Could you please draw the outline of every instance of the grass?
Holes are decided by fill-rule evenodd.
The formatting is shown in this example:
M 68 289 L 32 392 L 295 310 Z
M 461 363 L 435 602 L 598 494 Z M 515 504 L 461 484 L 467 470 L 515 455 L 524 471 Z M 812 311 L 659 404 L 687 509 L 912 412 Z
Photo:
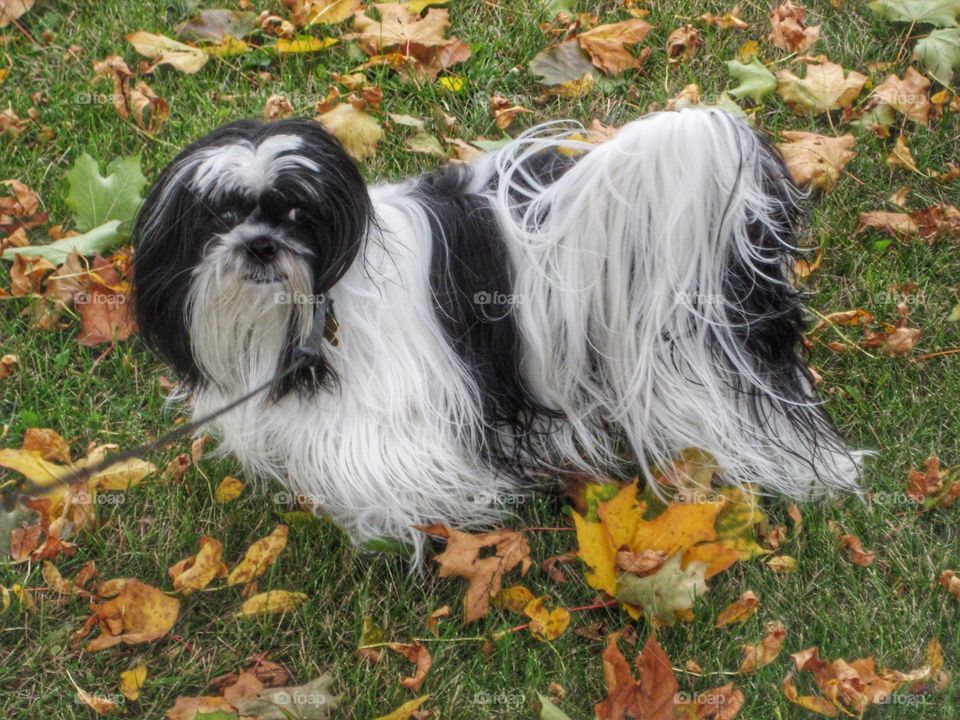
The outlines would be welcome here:
M 787 653 L 817 644 L 825 658 L 875 656 L 880 666 L 907 669 L 921 664 L 927 641 L 938 635 L 951 670 L 960 670 L 960 605 L 934 582 L 941 569 L 960 563 L 960 525 L 957 508 L 921 517 L 901 498 L 907 470 L 937 452 L 947 464 L 958 463 L 960 354 L 918 362 L 856 353 L 834 354 L 818 344 L 811 359 L 823 375 L 828 409 L 854 445 L 875 450 L 865 479 L 875 499 L 846 498 L 804 507 L 805 530 L 789 551 L 800 561 L 797 574 L 774 575 L 759 561 L 739 564 L 714 580 L 692 622 L 659 631 L 658 637 L 677 668 L 694 658 L 706 677 L 680 676 L 684 691 L 721 685 L 739 661 L 739 645 L 759 639 L 764 622 L 781 618 L 788 626 Z M 424 619 L 440 605 L 460 606 L 461 583 L 411 574 L 399 558 L 359 552 L 332 526 L 322 522 L 292 528 L 289 546 L 260 587 L 304 591 L 311 598 L 298 612 L 251 621 L 230 617 L 240 600 L 233 590 L 189 596 L 171 638 L 84 655 L 67 643 L 86 615 L 82 602 L 60 607 L 41 600 L 35 613 L 13 607 L 0 616 L 0 709 L 3 718 L 86 718 L 93 713 L 75 701 L 70 677 L 88 691 L 116 697 L 119 673 L 143 660 L 151 672 L 140 700 L 125 706 L 126 717 L 160 718 L 178 695 L 203 695 L 212 677 L 236 669 L 244 657 L 264 650 L 291 670 L 297 683 L 330 669 L 343 699 L 342 717 L 366 719 L 384 714 L 412 696 L 396 681 L 410 666 L 397 656 L 372 666 L 355 657 L 362 618 L 369 617 L 394 641 L 427 635 Z M 253 55 L 212 63 L 192 77 L 161 69 L 148 82 L 171 105 L 170 121 L 154 138 L 123 122 L 109 104 L 93 103 L 92 61 L 119 52 L 132 65 L 138 58 L 122 37 L 138 29 L 169 34 L 188 11 L 179 4 L 109 1 L 76 4 L 52 0 L 22 18 L 35 39 L 49 31 L 49 42 L 35 44 L 9 27 L 2 32 L 14 65 L 2 88 L 4 104 L 25 116 L 32 92 L 44 92 L 39 121 L 56 133 L 50 140 L 31 129 L 18 139 L 2 138 L 0 177 L 17 177 L 40 192 L 53 223 L 66 219 L 64 172 L 84 149 L 104 162 L 120 154 L 142 153 L 145 174 L 152 179 L 185 143 L 236 117 L 258 116 L 269 94 L 286 93 L 299 114 L 309 114 L 337 72 L 347 72 L 358 62 L 345 45 L 318 55 L 275 58 Z M 787 59 L 765 42 L 767 5 L 744 3 L 747 32 L 704 30 L 706 47 L 684 66 L 667 67 L 663 46 L 670 30 L 704 11 L 727 11 L 724 3 L 652 3 L 647 71 L 604 82 L 584 99 L 535 102 L 540 90 L 523 67 L 548 42 L 537 26 L 543 15 L 536 2 L 453 0 L 451 32 L 471 44 L 473 57 L 454 71 L 465 79 L 462 93 L 405 84 L 387 70 L 368 71 L 383 90 L 384 110 L 430 118 L 438 106 L 457 120 L 457 137 L 498 136 L 487 107 L 490 93 L 502 94 L 534 110 L 510 130 L 557 117 L 624 123 L 697 81 L 706 100 L 732 85 L 723 65 L 747 39 L 759 40 L 768 58 Z M 821 313 L 863 306 L 885 321 L 897 317 L 890 285 L 915 280 L 920 288 L 910 295 L 911 322 L 923 329 L 919 353 L 957 347 L 960 331 L 944 320 L 957 299 L 960 269 L 956 244 L 901 243 L 877 250 L 873 238 L 854 235 L 858 212 L 880 208 L 899 185 L 910 184 L 915 208 L 956 197 L 956 189 L 884 164 L 893 142 L 859 134 L 856 157 L 837 189 L 816 204 L 811 241 L 825 248 L 824 265 L 811 280 L 811 306 Z M 0 352 L 19 355 L 19 372 L 0 382 L 2 446 L 17 446 L 28 427 L 52 427 L 78 450 L 95 440 L 129 446 L 168 429 L 175 417 L 164 409 L 158 380 L 167 371 L 134 339 L 104 354 L 78 346 L 75 325 L 62 332 L 39 332 L 21 313 L 29 301 L 5 300 L 0 308 Z M 600 641 L 585 639 L 573 631 L 599 622 L 608 631 L 627 623 L 617 610 L 576 613 L 571 630 L 551 645 L 518 633 L 504 637 L 489 656 L 469 638 L 515 625 L 516 618 L 496 612 L 470 628 L 441 622 L 441 639 L 428 645 L 435 662 L 424 688 L 441 717 L 459 720 L 537 717 L 535 694 L 556 681 L 567 691 L 562 707 L 573 719 L 592 717 L 592 705 L 604 696 Z M 215 504 L 212 491 L 223 476 L 239 472 L 230 461 L 201 461 L 180 485 L 145 482 L 99 510 L 101 526 L 79 538 L 79 553 L 57 563 L 66 577 L 93 559 L 103 577 L 131 577 L 167 588 L 166 567 L 195 552 L 201 534 L 222 539 L 229 559 L 237 558 L 251 541 L 270 532 L 284 509 L 271 501 L 275 487 L 250 488 L 232 505 Z M 858 3 L 809 2 L 809 24 L 822 24 L 822 42 L 812 50 L 867 74 L 872 63 L 889 62 L 899 75 L 909 64 L 909 48 L 897 54 L 908 28 L 879 20 Z M 747 697 L 740 718 L 766 720 L 810 715 L 784 700 L 779 685 L 790 664 L 785 654 L 775 664 L 737 682 Z M 918 167 L 939 169 L 958 156 L 958 115 L 949 113 L 930 128 L 907 127 Z M 394 178 L 435 167 L 437 159 L 407 153 L 398 127 L 362 169 L 370 179 Z M 869 716 L 931 720 L 957 716 L 960 699 L 954 684 L 946 693 L 870 709 Z M 774 135 L 782 128 L 830 133 L 827 118 L 796 118 L 773 96 L 756 115 L 757 126 Z M 590 603 L 594 595 L 578 576 L 559 586 L 535 568 L 527 585 L 567 607 Z M 515 527 L 566 525 L 564 502 L 542 496 L 521 507 Z M 748 588 L 759 594 L 763 609 L 743 625 L 713 630 L 714 615 Z M 872 567 L 853 566 L 838 550 L 827 522 L 833 520 L 879 553 Z M 571 532 L 532 532 L 529 538 L 537 561 L 575 546 Z M 38 567 L 0 564 L 0 585 L 44 586 Z M 615 2 L 588 5 L 605 22 L 626 17 Z M 770 499 L 765 508 L 775 520 L 784 521 L 784 503 Z M 161 465 L 185 449 L 181 445 L 151 458 Z M 85 50 L 79 62 L 66 57 L 71 44 Z M 870 73 L 878 83 L 887 70 Z

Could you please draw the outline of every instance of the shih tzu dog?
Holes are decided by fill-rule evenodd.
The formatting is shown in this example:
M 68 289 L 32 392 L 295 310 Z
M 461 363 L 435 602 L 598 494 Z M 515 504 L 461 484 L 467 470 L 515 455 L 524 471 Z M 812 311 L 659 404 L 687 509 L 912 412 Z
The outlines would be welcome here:
M 391 536 L 422 545 L 414 524 L 440 522 L 459 527 L 488 523 L 504 511 L 500 499 L 524 490 L 530 473 L 563 467 L 599 472 L 635 463 L 643 470 L 691 446 L 710 452 L 726 478 L 799 498 L 858 486 L 860 455 L 847 448 L 816 399 L 799 347 L 804 319 L 798 293 L 789 282 L 801 198 L 776 150 L 750 128 L 719 110 L 690 109 L 651 115 L 625 125 L 614 138 L 595 147 L 567 125 L 543 125 L 480 159 L 394 184 L 368 185 L 336 139 L 313 120 L 236 121 L 186 148 L 161 175 L 140 212 L 135 228 L 134 301 L 141 337 L 175 370 L 195 400 L 196 417 L 216 409 L 282 372 L 319 322 L 329 326 L 318 362 L 289 373 L 268 391 L 216 421 L 222 449 L 235 455 L 252 475 L 274 477 L 310 499 L 358 541 Z

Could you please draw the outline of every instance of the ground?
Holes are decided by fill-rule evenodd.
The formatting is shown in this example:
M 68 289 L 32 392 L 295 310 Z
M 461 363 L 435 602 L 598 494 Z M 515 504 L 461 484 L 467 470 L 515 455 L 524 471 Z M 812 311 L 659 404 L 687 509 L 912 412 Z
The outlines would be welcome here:
M 803 506 L 805 529 L 788 550 L 799 561 L 796 574 L 774 574 L 758 558 L 719 576 L 696 608 L 694 621 L 659 630 L 658 637 L 676 667 L 696 659 L 705 677 L 680 674 L 681 688 L 694 691 L 721 684 L 738 664 L 741 644 L 756 641 L 766 621 L 782 619 L 790 629 L 782 658 L 750 677 L 734 678 L 747 699 L 739 717 L 760 720 L 809 716 L 784 698 L 779 685 L 791 664 L 785 654 L 816 644 L 827 658 L 875 656 L 881 667 L 916 668 L 932 636 L 940 637 L 948 668 L 960 669 L 959 603 L 935 582 L 942 570 L 960 561 L 960 517 L 956 508 L 921 515 L 904 495 L 907 472 L 935 453 L 956 464 L 960 419 L 960 354 L 921 360 L 857 351 L 837 353 L 817 342 L 810 360 L 820 372 L 826 407 L 852 445 L 871 450 L 864 483 L 875 494 Z M 363 719 L 382 715 L 414 696 L 396 681 L 410 666 L 397 655 L 373 665 L 355 657 L 362 619 L 369 616 L 393 641 L 428 636 L 423 619 L 444 603 L 458 609 L 464 586 L 428 570 L 411 574 L 402 558 L 358 551 L 330 523 L 292 526 L 289 546 L 260 584 L 305 592 L 310 599 L 295 612 L 244 621 L 230 615 L 240 601 L 236 591 L 200 592 L 187 598 L 174 634 L 158 642 L 84 654 L 67 642 L 86 616 L 83 602 L 22 612 L 16 603 L 0 616 L 0 715 L 7 718 L 92 716 L 76 701 L 71 679 L 88 691 L 116 697 L 119 673 L 143 660 L 151 672 L 141 698 L 123 709 L 128 717 L 161 717 L 179 695 L 203 695 L 211 678 L 237 668 L 242 658 L 266 650 L 301 683 L 329 669 L 343 700 L 342 716 Z M 95 102 L 92 62 L 119 52 L 132 67 L 140 59 L 123 37 L 136 29 L 166 34 L 190 12 L 180 3 L 120 2 L 74 3 L 52 1 L 21 19 L 36 43 L 9 27 L 1 31 L 13 66 L 0 89 L 4 104 L 23 117 L 41 91 L 40 122 L 54 131 L 52 139 L 31 128 L 21 138 L 1 137 L 0 178 L 18 178 L 40 193 L 52 221 L 66 220 L 64 172 L 85 149 L 102 161 L 139 152 L 149 181 L 189 141 L 236 117 L 259 116 L 269 95 L 285 93 L 297 114 L 310 115 L 338 72 L 348 72 L 362 60 L 344 44 L 320 53 L 268 58 L 261 54 L 211 62 L 194 76 L 163 68 L 146 79 L 171 108 L 168 124 L 152 136 L 121 119 L 109 103 Z M 437 106 L 456 120 L 456 138 L 499 137 L 490 112 L 489 95 L 502 95 L 534 112 L 519 116 L 509 133 L 544 120 L 564 118 L 621 125 L 697 82 L 706 101 L 735 85 L 723 65 L 747 39 L 760 40 L 767 59 L 786 66 L 787 54 L 768 47 L 767 4 L 744 3 L 745 31 L 703 28 L 705 47 L 688 62 L 668 66 L 664 45 L 669 31 L 707 11 L 729 11 L 723 3 L 652 2 L 646 69 L 603 82 L 582 98 L 536 100 L 542 90 L 525 67 L 549 42 L 539 27 L 547 12 L 534 0 L 452 0 L 450 32 L 469 43 L 473 56 L 449 72 L 464 80 L 459 92 L 430 82 L 417 86 L 380 67 L 366 73 L 383 90 L 383 110 L 431 119 Z M 910 184 L 913 208 L 957 199 L 957 187 L 884 163 L 894 141 L 857 130 L 857 154 L 835 190 L 820 197 L 812 211 L 810 244 L 823 248 L 823 265 L 808 281 L 811 308 L 820 313 L 863 307 L 885 322 L 896 320 L 896 302 L 908 302 L 911 324 L 923 330 L 912 357 L 958 346 L 960 329 L 945 320 L 957 301 L 960 265 L 955 242 L 898 241 L 881 248 L 876 235 L 856 235 L 859 212 L 891 208 L 885 201 L 898 186 Z M 0 353 L 19 356 L 18 372 L 0 381 L 1 445 L 15 448 L 28 427 L 53 427 L 78 450 L 92 441 L 133 445 L 170 428 L 178 409 L 165 409 L 160 379 L 170 373 L 135 338 L 108 350 L 79 346 L 76 326 L 65 332 L 40 332 L 20 312 L 29 300 L 0 300 Z M 615 630 L 630 622 L 619 609 L 574 613 L 571 630 L 550 644 L 521 633 L 507 634 L 487 656 L 476 638 L 517 624 L 516 618 L 498 610 L 472 626 L 442 622 L 439 641 L 428 643 L 435 662 L 423 690 L 442 717 L 459 720 L 538 717 L 535 693 L 556 682 L 567 691 L 562 706 L 571 718 L 588 718 L 605 692 L 600 657 L 603 641 L 584 638 L 572 631 L 598 623 Z M 168 588 L 167 566 L 195 552 L 200 535 L 216 536 L 232 559 L 275 526 L 285 509 L 271 500 L 279 486 L 250 487 L 232 504 L 215 503 L 212 493 L 223 476 L 240 472 L 231 461 L 203 460 L 178 484 L 145 482 L 124 494 L 122 502 L 98 508 L 101 526 L 83 536 L 76 557 L 57 562 L 66 577 L 93 559 L 103 577 L 133 577 Z M 901 74 L 911 62 L 907 27 L 880 19 L 859 2 L 808 2 L 808 25 L 821 24 L 821 42 L 810 50 L 880 82 L 888 71 Z M 918 168 L 940 170 L 959 157 L 957 111 L 928 126 L 906 127 Z M 409 152 L 397 127 L 362 166 L 371 182 L 438 167 L 439 158 Z M 840 114 L 797 117 L 774 95 L 755 113 L 756 126 L 775 137 L 784 128 L 830 134 L 849 131 Z M 954 717 L 960 704 L 955 684 L 944 693 L 869 710 L 869 716 L 917 720 Z M 577 571 L 564 586 L 534 568 L 526 584 L 567 607 L 589 604 L 595 596 Z M 571 527 L 563 498 L 540 496 L 523 505 L 511 526 Z M 716 631 L 715 614 L 749 588 L 761 598 L 762 610 L 744 624 Z M 538 561 L 576 547 L 573 532 L 528 532 L 533 557 Z M 855 566 L 837 548 L 831 520 L 879 555 L 870 567 Z M 1 563 L 0 585 L 44 586 L 38 565 Z M 576 3 L 608 23 L 628 17 L 618 2 Z M 785 502 L 770 498 L 763 507 L 776 521 L 785 521 Z M 182 443 L 150 457 L 160 466 L 184 450 Z M 73 44 L 84 50 L 78 61 L 66 53 Z M 906 295 L 889 287 L 915 281 Z M 281 8 L 254 0 L 256 10 Z M 5 263 L 0 286 L 10 286 Z

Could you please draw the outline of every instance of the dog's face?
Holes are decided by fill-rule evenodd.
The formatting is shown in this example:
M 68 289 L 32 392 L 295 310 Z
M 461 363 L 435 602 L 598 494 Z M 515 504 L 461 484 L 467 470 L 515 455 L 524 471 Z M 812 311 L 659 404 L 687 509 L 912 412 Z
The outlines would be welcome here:
M 247 384 L 289 362 L 291 349 L 306 337 L 313 319 L 313 300 L 339 281 L 358 254 L 371 217 L 369 196 L 361 174 L 336 140 L 314 121 L 290 120 L 267 124 L 244 120 L 224 127 L 185 149 L 164 171 L 145 202 L 135 225 L 134 303 L 141 336 L 192 386 L 212 381 L 228 389 Z

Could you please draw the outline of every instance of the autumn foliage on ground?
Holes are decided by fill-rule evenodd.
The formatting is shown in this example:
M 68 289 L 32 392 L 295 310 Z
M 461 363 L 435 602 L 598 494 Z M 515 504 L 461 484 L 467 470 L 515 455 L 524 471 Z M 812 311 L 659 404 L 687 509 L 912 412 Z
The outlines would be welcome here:
M 289 93 L 272 92 L 259 109 L 265 120 L 307 114 L 326 126 L 358 162 L 376 162 L 390 146 L 431 163 L 469 161 L 536 122 L 559 118 L 557 107 L 591 107 L 581 139 L 598 144 L 618 132 L 595 100 L 615 88 L 629 115 L 716 104 L 763 130 L 774 115 L 780 129 L 773 138 L 797 184 L 821 198 L 863 181 L 851 170 L 869 154 L 892 180 L 884 202 L 845 208 L 853 224 L 852 239 L 872 253 L 958 245 L 960 209 L 942 199 L 960 188 L 957 152 L 937 165 L 917 161 L 925 129 L 957 126 L 960 59 L 960 2 L 934 0 L 875 0 L 864 9 L 890 39 L 890 56 L 851 66 L 835 61 L 834 42 L 809 9 L 789 1 L 760 10 L 745 3 L 653 23 L 653 4 L 631 0 L 590 8 L 570 0 L 541 0 L 536 50 L 510 60 L 534 90 L 522 96 L 495 79 L 479 90 L 489 134 L 464 134 L 454 99 L 479 91 L 472 68 L 481 47 L 452 31 L 468 0 L 410 0 L 405 3 L 369 3 L 362 0 L 241 0 L 230 7 L 196 9 L 166 28 L 130 28 L 110 41 L 111 53 L 91 58 L 81 45 L 65 43 L 62 54 L 107 101 L 97 108 L 150 144 L 181 146 L 190 138 L 168 137 L 178 103 L 154 89 L 169 78 L 201 79 L 215 67 L 250 63 L 250 78 L 276 77 L 287 61 L 337 68 L 306 103 Z M 452 717 L 442 708 L 463 679 L 437 656 L 453 643 L 495 665 L 507 653 L 534 653 L 570 640 L 592 648 L 585 667 L 596 695 L 576 698 L 563 674 L 543 679 L 519 700 L 487 688 L 478 717 L 582 718 L 652 720 L 746 717 L 759 689 L 754 677 L 777 678 L 761 689 L 796 716 L 859 717 L 901 706 L 951 702 L 955 661 L 940 646 L 955 629 L 924 626 L 922 643 L 899 651 L 913 663 L 889 668 L 882 627 L 853 657 L 839 657 L 826 638 L 812 638 L 744 579 L 759 578 L 777 591 L 805 569 L 796 556 L 811 534 L 829 537 L 823 577 L 887 578 L 893 564 L 888 547 L 866 545 L 840 518 L 809 526 L 802 505 L 773 504 L 750 487 L 728 487 L 711 457 L 690 447 L 669 467 L 647 468 L 632 480 L 571 475 L 558 478 L 565 492 L 549 526 L 519 523 L 478 534 L 437 525 L 418 528 L 436 543 L 429 570 L 441 601 L 412 621 L 417 630 L 403 635 L 366 612 L 351 615 L 346 666 L 375 670 L 405 701 L 377 705 L 382 720 Z M 310 604 L 312 594 L 272 579 L 292 536 L 322 524 L 306 505 L 287 508 L 242 547 L 222 541 L 226 526 L 205 525 L 187 554 L 150 557 L 154 579 L 99 571 L 94 548 L 125 508 L 120 499 L 151 485 L 174 490 L 203 475 L 210 440 L 202 436 L 168 457 L 126 461 L 67 485 L 61 480 L 121 449 L 107 434 L 81 448 L 36 422 L 11 433 L 5 415 L 0 430 L 0 548 L 9 571 L 0 587 L 0 609 L 7 626 L 51 614 L 69 630 L 57 641 L 74 660 L 111 654 L 126 667 L 113 677 L 62 678 L 83 712 L 133 717 L 163 690 L 171 647 L 197 658 L 214 651 L 215 638 L 183 630 L 215 606 L 225 622 L 281 629 Z M 68 156 L 57 201 L 46 200 L 12 167 L 0 186 L 0 251 L 6 268 L 0 301 L 22 327 L 80 345 L 99 364 L 136 341 L 129 303 L 131 223 L 148 183 L 140 154 L 101 158 L 79 151 Z M 351 717 L 355 685 L 322 662 L 292 673 L 293 650 L 229 655 L 229 668 L 163 704 L 170 720 Z M 900 367 L 949 360 L 960 352 L 954 345 L 925 344 L 932 333 L 912 317 L 917 281 L 908 278 L 888 290 L 900 300 L 881 312 L 842 303 L 812 317 L 804 340 L 815 358 L 850 355 Z M 899 469 L 897 521 L 956 528 L 960 473 L 928 449 L 911 452 L 913 463 Z M 40 148 L 68 130 L 46 122 L 44 92 L 37 88 L 26 111 L 0 110 L 2 140 Z M 31 0 L 0 0 L 3 47 L 62 42 L 44 29 L 43 8 Z M 952 553 L 932 552 L 921 586 L 897 588 L 956 612 L 960 602 L 957 543 Z M 669 656 L 662 640 L 684 634 L 726 642 L 735 634 L 739 657 Z M 213 478 L 207 503 L 228 510 L 264 489 L 228 474 Z M 725 90 L 708 98 L 687 71 L 722 45 L 734 50 L 719 59 Z M 835 249 L 812 238 L 793 270 L 798 287 L 818 280 Z M 0 346 L 0 384 L 30 383 L 21 357 Z M 681 89 L 661 103 L 638 105 L 633 85 L 669 83 Z M 398 112 L 386 87 L 431 99 L 429 113 Z M 16 67 L 16 55 L 0 51 L 0 85 Z M 956 298 L 940 324 L 960 322 Z M 710 604 L 718 586 L 732 599 L 718 608 Z M 811 363 L 811 375 L 829 391 L 831 382 Z M 856 608 L 821 607 L 822 614 L 856 612 Z M 817 603 L 813 590 L 788 602 Z M 402 554 L 405 549 L 385 542 L 377 551 Z M 822 12 L 847 13 L 842 0 Z

